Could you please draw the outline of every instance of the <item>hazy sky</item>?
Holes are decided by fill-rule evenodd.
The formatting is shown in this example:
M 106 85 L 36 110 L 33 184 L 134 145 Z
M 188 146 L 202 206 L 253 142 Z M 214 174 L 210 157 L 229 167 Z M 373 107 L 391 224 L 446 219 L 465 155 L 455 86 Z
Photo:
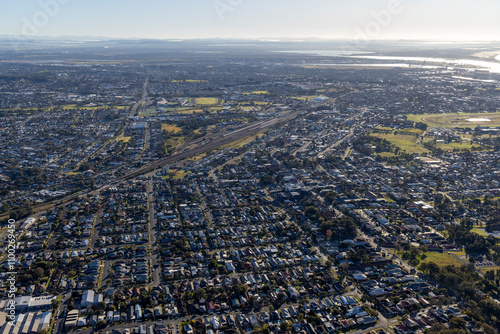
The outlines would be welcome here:
M 182 39 L 189 38 L 261 38 L 296 37 L 341 38 L 402 39 L 425 38 L 452 40 L 500 40 L 500 0 L 494 0 L 389 0 L 179 0 L 0 0 L 0 35 L 15 34 L 45 36 L 101 36 L 105 37 Z

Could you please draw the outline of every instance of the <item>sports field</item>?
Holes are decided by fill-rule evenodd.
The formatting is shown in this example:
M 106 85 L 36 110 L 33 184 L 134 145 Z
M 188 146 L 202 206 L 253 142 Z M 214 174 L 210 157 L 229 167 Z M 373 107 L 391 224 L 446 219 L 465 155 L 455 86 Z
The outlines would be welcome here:
M 222 102 L 220 98 L 204 97 L 199 97 L 201 98 L 196 98 L 192 99 L 192 103 L 196 104 L 197 105 L 216 105 Z
M 416 122 L 424 122 L 430 127 L 443 127 L 447 128 L 462 127 L 467 127 L 474 128 L 478 126 L 500 127 L 500 112 L 487 113 L 460 113 L 438 114 L 430 114 L 408 115 L 407 119 Z

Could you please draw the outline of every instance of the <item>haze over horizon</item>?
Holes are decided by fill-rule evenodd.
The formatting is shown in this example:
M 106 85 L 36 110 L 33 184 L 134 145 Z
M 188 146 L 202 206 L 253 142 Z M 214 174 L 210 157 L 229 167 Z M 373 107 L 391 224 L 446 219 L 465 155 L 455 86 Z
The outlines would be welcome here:
M 485 0 L 471 6 L 466 0 L 432 2 L 428 0 L 417 1 L 405 0 L 377 0 L 343 1 L 315 0 L 308 1 L 288 0 L 276 0 L 271 3 L 261 0 L 202 0 L 165 1 L 153 0 L 142 2 L 129 0 L 121 1 L 114 0 L 102 1 L 47 0 L 15 2 L 1 0 L 0 35 L 17 35 L 46 37 L 71 36 L 95 36 L 111 38 L 184 39 L 209 38 L 270 39 L 278 38 L 367 39 L 400 39 L 481 41 L 498 40 L 500 35 L 500 22 L 497 18 L 500 7 L 500 1 Z

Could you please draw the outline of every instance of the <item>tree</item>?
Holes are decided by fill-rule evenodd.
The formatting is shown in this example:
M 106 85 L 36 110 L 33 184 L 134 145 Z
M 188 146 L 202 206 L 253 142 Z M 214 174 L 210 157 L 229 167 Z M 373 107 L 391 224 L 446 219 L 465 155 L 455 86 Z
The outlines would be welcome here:
M 425 273 L 430 275 L 431 276 L 435 276 L 438 272 L 439 274 L 439 266 L 435 263 L 431 261 L 431 262 L 426 263 L 422 263 L 419 267 L 420 270 Z
M 248 285 L 239 283 L 240 284 L 236 284 L 233 288 L 233 291 L 238 294 L 243 295 L 247 293 L 249 289 L 250 289 Z
M 321 319 L 318 314 L 317 314 L 314 312 L 310 312 L 308 316 L 307 315 L 307 319 L 310 323 L 316 325 L 314 326 L 319 326 L 321 323 Z
M 326 232 L 326 239 L 329 240 L 330 240 L 332 236 L 332 232 L 329 228 Z
M 280 325 L 280 330 L 283 332 L 291 331 L 293 328 L 292 324 L 291 323 L 287 321 L 283 321 Z
M 99 302 L 97 308 L 98 306 L 98 310 L 101 311 L 105 310 L 106 308 L 106 304 L 103 302 Z
M 43 268 L 39 267 L 37 267 L 34 271 L 35 274 L 38 279 L 42 277 L 44 275 L 44 271 Z
M 218 260 L 212 259 L 209 264 L 208 267 L 210 269 L 216 269 L 220 266 L 217 261 Z
M 455 317 L 453 317 L 450 321 L 451 328 L 458 329 L 465 329 L 467 322 L 467 321 L 461 318 Z
M 494 334 L 498 333 L 493 327 L 487 324 L 482 324 L 481 327 L 485 334 Z
M 265 174 L 267 175 L 262 175 L 260 179 L 260 183 L 262 183 L 264 185 L 269 185 L 273 183 L 273 179 L 271 175 Z
M 317 216 L 319 212 L 319 210 L 313 206 L 310 206 L 305 209 L 304 214 L 311 217 L 312 216 Z
M 102 329 L 106 328 L 107 325 L 105 321 L 104 320 L 100 320 L 97 325 L 97 329 Z
M 57 298 L 55 298 L 51 301 L 51 305 L 55 311 L 58 307 L 59 309 L 60 303 L 60 302 L 61 301 L 57 300 Z

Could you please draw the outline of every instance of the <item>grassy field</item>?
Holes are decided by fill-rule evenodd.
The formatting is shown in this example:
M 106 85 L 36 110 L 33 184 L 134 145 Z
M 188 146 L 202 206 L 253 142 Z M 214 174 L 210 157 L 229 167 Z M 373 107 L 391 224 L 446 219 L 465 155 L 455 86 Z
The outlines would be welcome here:
M 204 153 L 197 155 L 188 159 L 189 160 L 195 162 L 201 160 L 207 156 L 207 153 Z
M 125 143 L 128 143 L 130 141 L 132 137 L 128 137 L 120 136 L 122 137 L 117 137 L 116 139 L 117 141 L 121 141 Z
M 138 115 L 142 117 L 146 116 L 150 116 L 156 113 L 156 109 L 152 108 L 148 109 L 147 109 L 140 111 Z
M 487 234 L 484 229 L 482 229 L 475 227 L 477 228 L 473 228 L 471 231 L 479 235 L 486 237 L 487 235 Z
M 443 127 L 447 128 L 462 127 L 467 127 L 474 128 L 479 125 L 479 126 L 500 127 L 500 112 L 495 112 L 491 113 L 464 113 L 434 114 L 412 115 L 407 116 L 408 120 L 416 122 L 423 122 L 432 127 Z M 482 118 L 489 119 L 492 120 L 487 122 L 477 121 L 468 121 L 469 118 L 473 119 L 476 118 Z
M 397 134 L 392 133 L 388 134 L 380 133 L 373 133 L 372 136 L 385 139 L 397 146 L 408 153 L 413 153 L 420 154 L 429 153 L 429 150 L 421 146 L 416 143 L 417 138 L 415 135 Z
M 208 80 L 198 80 L 188 79 L 186 80 L 173 80 L 170 82 L 177 83 L 184 83 L 182 82 L 191 83 L 197 83 L 208 82 Z
M 384 198 L 386 202 L 391 203 L 395 203 L 395 201 L 389 197 L 386 197 Z
M 242 94 L 244 95 L 265 95 L 270 93 L 267 91 L 253 91 L 251 92 L 246 92 Z
M 309 101 L 317 97 L 318 96 L 296 96 L 294 97 L 289 97 L 292 99 L 303 101 Z
M 461 262 L 451 255 L 450 255 L 446 253 L 429 252 L 425 253 L 426 257 L 424 260 L 421 260 L 421 263 L 424 263 L 433 262 L 440 266 L 451 265 L 457 266 L 461 266 L 463 262 Z
M 378 156 L 385 158 L 391 158 L 397 156 L 393 153 L 389 152 L 380 152 L 382 153 L 377 153 Z
M 488 236 L 488 235 L 484 228 L 480 228 L 476 227 L 471 230 L 471 231 L 477 234 L 485 237 Z
M 421 144 L 423 143 L 417 144 L 418 135 L 422 135 L 423 131 L 419 129 L 407 129 L 394 131 L 393 129 L 386 127 L 378 127 L 375 132 L 371 134 L 372 136 L 385 139 L 401 149 L 405 150 L 408 153 L 422 154 L 431 152 Z M 486 149 L 478 144 L 473 144 L 465 139 L 462 143 L 438 143 L 434 147 L 450 152 L 456 149 L 465 150 L 471 150 L 472 147 Z M 385 152 L 378 155 L 385 157 L 390 157 L 395 156 L 391 153 L 385 153 Z M 433 140 L 433 138 L 426 137 L 424 140 L 425 142 Z
M 435 145 L 435 147 L 443 150 L 444 151 L 452 151 L 455 149 L 464 149 L 471 150 L 473 146 L 474 147 L 478 148 L 479 146 L 481 149 L 485 149 L 485 148 L 478 144 L 471 144 L 470 142 L 464 141 L 461 143 L 456 143 L 458 142 L 452 143 L 439 143 Z
M 222 149 L 227 148 L 233 148 L 235 149 L 240 148 L 254 140 L 261 138 L 264 134 L 260 133 L 259 134 L 246 137 L 221 147 Z
M 185 176 L 189 173 L 182 170 L 171 169 L 170 174 L 167 176 L 162 177 L 162 178 L 167 179 L 169 178 L 174 179 L 181 179 L 185 177 Z
M 204 97 L 202 98 L 196 98 L 192 99 L 192 103 L 196 104 L 197 105 L 216 105 L 221 103 L 221 99 L 219 98 L 210 98 Z
M 479 270 L 484 274 L 488 271 L 493 270 L 495 272 L 497 272 L 500 268 L 500 266 L 495 266 L 491 267 L 484 267 Z
M 182 128 L 178 127 L 174 125 L 168 124 L 162 124 L 161 129 L 163 132 L 164 130 L 170 132 L 178 133 L 182 131 Z
M 441 253 L 437 252 L 427 252 L 422 255 L 424 259 L 420 258 L 420 263 L 424 263 L 433 262 L 440 266 L 444 266 L 449 265 L 460 266 L 464 264 L 452 255 L 459 257 L 466 254 L 463 252 L 449 252 L 452 254 L 449 254 L 446 252 Z M 391 252 L 401 258 L 401 254 L 395 250 L 391 250 Z
M 107 108 L 120 110 L 128 108 L 127 106 L 106 106 L 108 105 L 95 106 L 89 107 L 91 106 L 79 106 L 75 104 L 71 104 L 67 105 L 64 105 L 60 107 L 64 110 L 84 110 L 93 111 L 107 109 Z
M 187 110 L 179 112 L 179 114 L 194 114 L 201 113 L 205 112 L 201 109 L 190 109 L 192 110 Z

